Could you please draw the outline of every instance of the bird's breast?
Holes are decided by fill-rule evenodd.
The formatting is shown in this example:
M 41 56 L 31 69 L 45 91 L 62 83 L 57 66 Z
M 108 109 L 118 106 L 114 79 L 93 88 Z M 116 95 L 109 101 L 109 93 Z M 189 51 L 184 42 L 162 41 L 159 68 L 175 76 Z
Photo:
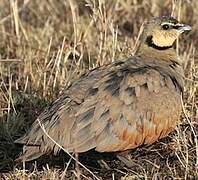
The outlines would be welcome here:
M 159 93 L 153 89 L 153 92 L 148 91 L 148 87 L 143 87 L 140 87 L 139 96 L 135 98 L 131 104 L 124 104 L 117 111 L 121 112 L 118 119 L 111 120 L 107 134 L 109 134 L 109 139 L 108 143 L 104 143 L 102 147 L 99 151 L 105 151 L 109 152 L 114 151 L 123 151 L 128 149 L 132 149 L 139 146 L 143 144 L 151 144 L 159 139 L 164 137 L 168 135 L 175 127 L 176 123 L 179 118 L 181 110 L 181 101 L 180 94 L 173 89 L 169 89 L 168 87 L 159 89 Z
M 135 112 L 131 111 L 132 115 L 128 116 L 134 116 L 134 118 L 128 118 L 129 125 L 127 129 L 123 130 L 122 137 L 121 137 L 123 141 L 128 141 L 128 145 L 123 148 L 130 149 L 136 147 L 142 144 L 150 144 L 161 138 L 166 136 L 175 128 L 177 120 L 179 119 L 181 108 L 180 95 L 175 92 L 169 92 L 164 90 L 159 93 L 153 93 L 145 94 L 141 93 L 140 97 L 137 99 L 137 103 L 135 108 Z

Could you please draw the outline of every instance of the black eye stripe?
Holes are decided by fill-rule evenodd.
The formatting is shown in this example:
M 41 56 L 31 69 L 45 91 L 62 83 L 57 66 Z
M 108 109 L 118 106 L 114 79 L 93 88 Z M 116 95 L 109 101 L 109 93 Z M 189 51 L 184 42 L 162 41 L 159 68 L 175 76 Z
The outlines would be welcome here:
M 177 25 L 174 25 L 173 27 L 174 29 L 178 29 L 182 26 Z
M 162 24 L 163 29 L 170 29 L 171 28 L 178 29 L 182 26 L 180 25 L 175 25 L 171 24 L 173 25 L 168 24 L 164 24 L 163 26 Z M 164 27 L 168 27 L 169 28 L 164 28 Z

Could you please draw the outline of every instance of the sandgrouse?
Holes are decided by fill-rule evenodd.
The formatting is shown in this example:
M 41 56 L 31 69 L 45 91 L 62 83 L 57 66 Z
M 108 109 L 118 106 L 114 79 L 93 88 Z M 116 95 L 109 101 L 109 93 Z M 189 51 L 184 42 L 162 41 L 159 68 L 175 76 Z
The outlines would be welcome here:
M 94 69 L 83 75 L 69 87 L 65 89 L 61 96 L 42 112 L 26 134 L 15 142 L 25 145 L 24 152 L 17 160 L 29 161 L 37 158 L 44 154 L 52 153 L 57 154 L 60 149 L 46 134 L 46 133 L 56 142 L 69 152 L 74 152 L 79 153 L 94 149 L 99 152 L 120 152 L 134 148 L 144 144 L 148 145 L 165 136 L 173 130 L 180 115 L 181 109 L 181 96 L 183 92 L 184 84 L 184 76 L 183 69 L 174 48 L 175 40 L 184 32 L 192 29 L 189 25 L 182 24 L 172 17 L 163 16 L 152 19 L 144 24 L 138 47 L 135 55 L 123 60 L 114 62 Z M 43 127 L 46 131 L 44 134 Z

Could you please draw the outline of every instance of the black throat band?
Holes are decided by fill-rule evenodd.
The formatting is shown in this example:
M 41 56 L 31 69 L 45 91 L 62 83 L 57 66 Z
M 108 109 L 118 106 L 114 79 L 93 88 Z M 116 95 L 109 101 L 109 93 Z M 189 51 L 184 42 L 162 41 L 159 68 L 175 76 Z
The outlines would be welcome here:
M 153 37 L 152 36 L 148 36 L 146 39 L 146 43 L 148 46 L 158 50 L 166 50 L 172 48 L 172 46 L 163 46 L 163 47 L 155 45 L 152 39 Z

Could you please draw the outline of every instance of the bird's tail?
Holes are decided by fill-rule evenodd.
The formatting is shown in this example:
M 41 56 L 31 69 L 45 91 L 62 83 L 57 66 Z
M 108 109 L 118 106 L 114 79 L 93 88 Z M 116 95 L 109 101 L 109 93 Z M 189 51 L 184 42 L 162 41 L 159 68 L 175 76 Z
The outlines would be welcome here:
M 26 161 L 31 161 L 38 158 L 44 154 L 40 149 L 40 146 L 28 146 L 24 145 L 23 153 L 14 161 L 16 162 L 20 162 L 24 161 L 28 162 Z

